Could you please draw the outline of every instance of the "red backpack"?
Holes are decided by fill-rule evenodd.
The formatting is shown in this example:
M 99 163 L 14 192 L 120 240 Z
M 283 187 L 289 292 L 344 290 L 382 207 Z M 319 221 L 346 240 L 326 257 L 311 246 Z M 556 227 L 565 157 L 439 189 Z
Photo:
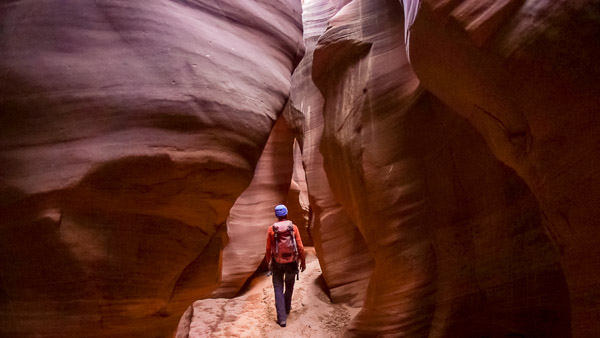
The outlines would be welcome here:
M 279 222 L 273 224 L 274 240 L 273 247 L 272 245 L 273 256 L 276 262 L 283 264 L 297 261 L 298 255 L 298 251 L 292 222 L 288 220 L 287 221 Z

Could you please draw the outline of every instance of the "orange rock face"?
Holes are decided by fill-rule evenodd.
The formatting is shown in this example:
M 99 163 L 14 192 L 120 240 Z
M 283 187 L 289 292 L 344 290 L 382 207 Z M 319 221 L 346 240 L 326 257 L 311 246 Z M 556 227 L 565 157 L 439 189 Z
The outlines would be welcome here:
M 77 336 L 171 336 L 184 309 L 195 300 L 208 296 L 219 284 L 225 224 L 230 207 L 248 185 L 274 123 L 287 101 L 292 70 L 302 54 L 300 5 L 293 0 L 273 3 L 178 1 L 70 1 L 12 2 L 0 4 L 0 159 L 0 274 L 0 336 L 65 335 Z
M 600 235 L 597 230 L 599 217 L 600 189 L 597 154 L 600 149 L 600 86 L 598 79 L 600 16 L 597 1 L 544 1 L 535 3 L 519 1 L 429 1 L 421 1 L 421 8 L 411 26 L 409 51 L 412 65 L 422 85 L 471 122 L 497 157 L 517 172 L 535 196 L 541 208 L 546 232 L 558 253 L 568 287 L 572 332 L 575 337 L 600 336 L 600 248 Z
M 238 292 L 248 277 L 252 275 L 264 259 L 266 237 L 268 226 L 277 220 L 274 215 L 274 205 L 286 203 L 291 180 L 294 160 L 293 155 L 294 138 L 282 115 L 274 127 L 257 165 L 252 182 L 236 201 L 230 212 L 227 222 L 228 243 L 223 252 L 223 259 L 222 280 L 218 290 L 213 293 L 213 297 L 234 297 Z M 290 214 L 290 218 L 296 223 L 301 219 L 293 218 Z
M 312 211 L 311 224 L 311 234 L 320 262 L 324 278 L 328 286 L 332 300 L 336 302 L 345 301 L 357 306 L 362 305 L 373 262 L 359 229 L 354 221 L 333 193 L 323 165 L 323 157 L 320 148 L 324 125 L 323 108 L 323 97 L 312 81 L 313 53 L 318 39 L 327 28 L 327 21 L 350 1 L 307 1 L 303 7 L 304 34 L 306 54 L 294 72 L 290 97 L 290 110 L 287 119 L 292 121 L 300 142 L 310 205 Z
M 475 93 L 485 99 L 494 98 L 494 92 L 485 89 L 496 85 L 497 78 L 478 74 L 477 64 L 460 59 L 460 54 L 445 55 L 445 48 L 454 44 L 455 51 L 465 47 L 451 35 L 440 37 L 447 44 L 437 49 L 428 31 L 416 36 L 417 25 L 426 8 L 405 3 L 404 8 L 396 1 L 366 1 L 352 1 L 328 21 L 328 28 L 320 37 L 314 54 L 312 76 L 323 97 L 323 134 L 319 144 L 331 191 L 357 228 L 375 262 L 363 308 L 348 329 L 348 335 L 433 336 L 569 336 L 577 331 L 571 329 L 571 293 L 567 270 L 562 268 L 563 258 L 545 231 L 552 225 L 544 213 L 544 204 L 521 172 L 512 170 L 486 133 L 460 115 L 471 117 L 446 98 L 447 93 Z M 438 74 L 426 60 L 417 60 L 417 51 L 446 62 L 464 62 L 480 81 L 468 82 L 472 87 L 462 87 L 464 82 L 452 81 L 456 73 Z M 483 23 L 475 38 L 480 44 L 494 27 Z M 495 20 L 506 17 L 514 4 L 505 4 Z M 523 137 L 518 131 L 511 142 L 522 144 Z M 448 77 L 448 82 L 437 83 L 436 75 Z M 407 49 L 405 27 L 411 27 Z M 404 21 L 412 15 L 416 15 L 416 21 Z M 430 22 L 423 22 L 423 31 L 430 26 Z M 443 84 L 445 92 L 434 90 Z M 421 73 L 432 76 L 421 80 Z
M 517 0 L 358 0 L 198 1 L 4 1 L 0 11 L 0 336 L 171 337 L 184 310 L 197 298 L 234 296 L 263 259 L 266 228 L 273 220 L 273 205 L 287 202 L 292 219 L 313 243 L 333 302 L 345 302 L 362 308 L 347 328 L 346 336 L 469 337 L 600 337 L 600 212 L 599 147 L 600 67 L 600 14 L 596 0 L 521 1 Z

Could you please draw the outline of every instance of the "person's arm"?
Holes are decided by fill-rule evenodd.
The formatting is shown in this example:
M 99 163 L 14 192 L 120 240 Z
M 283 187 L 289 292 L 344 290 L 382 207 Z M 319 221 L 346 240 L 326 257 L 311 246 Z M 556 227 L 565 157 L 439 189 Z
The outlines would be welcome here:
M 306 269 L 305 254 L 304 248 L 302 242 L 299 232 L 299 231 L 296 225 L 294 225 L 293 228 L 297 246 L 298 254 L 301 261 L 300 268 L 302 272 Z

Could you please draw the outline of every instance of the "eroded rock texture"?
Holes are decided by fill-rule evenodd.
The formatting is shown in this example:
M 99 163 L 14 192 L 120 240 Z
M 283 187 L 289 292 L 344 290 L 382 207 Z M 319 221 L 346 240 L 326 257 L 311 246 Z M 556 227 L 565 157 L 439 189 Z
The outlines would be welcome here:
M 568 302 L 573 292 L 567 286 L 560 252 L 544 232 L 550 225 L 544 211 L 544 204 L 521 172 L 513 170 L 490 141 L 489 135 L 459 116 L 469 116 L 427 85 L 434 86 L 436 73 L 416 60 L 415 45 L 422 40 L 422 53 L 430 52 L 441 60 L 461 62 L 459 55 L 444 55 L 444 48 L 435 49 L 425 32 L 418 41 L 414 30 L 424 9 L 407 3 L 404 9 L 398 1 L 355 1 L 343 7 L 328 23 L 328 28 L 320 37 L 314 54 L 312 76 L 323 97 L 323 130 L 320 145 L 331 191 L 356 228 L 374 261 L 374 267 L 362 309 L 349 328 L 348 335 L 433 336 L 571 336 L 571 307 Z M 463 87 L 448 74 L 447 89 L 460 94 L 475 86 L 495 86 L 495 79 L 483 76 L 469 87 Z M 410 32 L 409 49 L 405 44 L 405 27 L 413 23 L 405 20 L 416 13 L 416 22 Z M 413 72 L 413 65 L 423 65 L 422 71 L 432 75 L 422 85 L 419 72 Z M 444 42 L 458 50 L 465 47 L 450 34 Z M 494 93 L 481 88 L 480 95 L 494 97 Z M 515 135 L 514 143 L 519 144 L 521 136 Z M 409 63 L 407 49 L 411 51 Z
M 293 152 L 294 138 L 282 115 L 275 125 L 268 141 L 259 160 L 251 183 L 236 201 L 230 212 L 227 222 L 227 229 L 229 241 L 223 252 L 223 259 L 222 280 L 218 290 L 213 293 L 213 297 L 232 297 L 236 295 L 248 277 L 252 275 L 264 259 L 265 251 L 265 242 L 268 226 L 277 220 L 274 215 L 274 206 L 286 202 L 290 188 L 294 164 Z M 304 218 L 298 219 L 297 215 L 291 212 L 290 217 L 296 223 Z M 288 203 L 289 209 L 293 210 L 292 204 Z
M 295 217 L 294 220 L 298 227 L 304 246 L 312 246 L 314 245 L 309 227 L 312 216 L 308 194 L 308 188 L 306 180 L 306 174 L 304 167 L 301 149 L 297 140 L 294 143 L 294 164 L 292 180 L 287 201 L 288 201 L 288 206 L 292 208 L 291 215 Z M 289 115 L 284 113 L 284 117 Z
M 305 58 L 295 67 L 303 52 L 299 1 L 101 1 L 40 1 L 4 1 L 0 11 L 0 336 L 170 336 L 185 308 L 196 299 L 233 294 L 258 265 L 263 253 L 265 226 L 272 221 L 272 205 L 286 199 L 301 202 L 289 210 L 299 226 L 308 211 L 312 221 L 310 231 L 333 300 L 363 307 L 347 329 L 347 336 L 476 337 L 487 336 L 600 337 L 600 236 L 596 230 L 600 198 L 598 174 L 599 118 L 600 3 L 596 0 L 529 1 L 525 0 L 303 0 Z M 298 140 L 305 173 L 292 174 L 292 136 Z M 281 117 L 290 89 L 288 110 Z M 223 251 L 227 232 L 230 245 Z
M 420 1 L 420 9 L 410 27 L 410 57 L 413 68 L 424 86 L 460 114 L 468 119 L 484 138 L 495 156 L 514 169 L 523 179 L 536 197 L 542 210 L 547 232 L 558 252 L 568 286 L 573 335 L 577 337 L 600 336 L 600 235 L 597 229 L 599 216 L 600 188 L 598 153 L 600 146 L 600 83 L 600 68 L 598 62 L 600 58 L 600 2 L 591 0 L 563 1 Z M 411 4 L 419 1 L 404 1 Z
M 354 305 L 361 305 L 373 263 L 359 229 L 343 207 L 333 194 L 323 166 L 323 158 L 320 147 L 324 127 L 323 108 L 323 97 L 312 81 L 313 51 L 319 38 L 327 28 L 327 21 L 350 1 L 305 1 L 303 8 L 304 35 L 306 54 L 294 72 L 290 97 L 290 114 L 284 114 L 295 128 L 301 149 L 312 216 L 311 233 L 320 262 L 324 278 L 328 286 L 333 301 L 347 301 Z
M 10 1 L 0 4 L 0 204 L 0 335 L 9 337 L 43 335 L 154 337 L 171 335 L 184 309 L 195 300 L 208 296 L 219 283 L 222 241 L 229 209 L 251 180 L 257 162 L 276 119 L 284 107 L 288 95 L 291 73 L 302 52 L 300 4 L 293 0 L 266 3 L 239 1 Z

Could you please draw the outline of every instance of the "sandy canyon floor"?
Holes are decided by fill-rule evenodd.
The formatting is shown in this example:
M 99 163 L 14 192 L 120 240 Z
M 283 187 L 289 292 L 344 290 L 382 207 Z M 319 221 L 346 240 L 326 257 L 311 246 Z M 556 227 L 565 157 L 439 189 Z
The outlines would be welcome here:
M 271 278 L 264 274 L 254 278 L 251 282 L 245 293 L 233 299 L 208 299 L 195 302 L 189 334 L 189 338 L 211 337 L 339 337 L 351 319 L 359 310 L 342 304 L 332 304 L 329 298 L 321 286 L 321 270 L 313 248 L 307 248 L 307 268 L 296 282 L 292 302 L 292 310 L 287 321 L 287 327 L 283 328 L 276 323 L 276 314 L 274 302 L 274 293 Z

